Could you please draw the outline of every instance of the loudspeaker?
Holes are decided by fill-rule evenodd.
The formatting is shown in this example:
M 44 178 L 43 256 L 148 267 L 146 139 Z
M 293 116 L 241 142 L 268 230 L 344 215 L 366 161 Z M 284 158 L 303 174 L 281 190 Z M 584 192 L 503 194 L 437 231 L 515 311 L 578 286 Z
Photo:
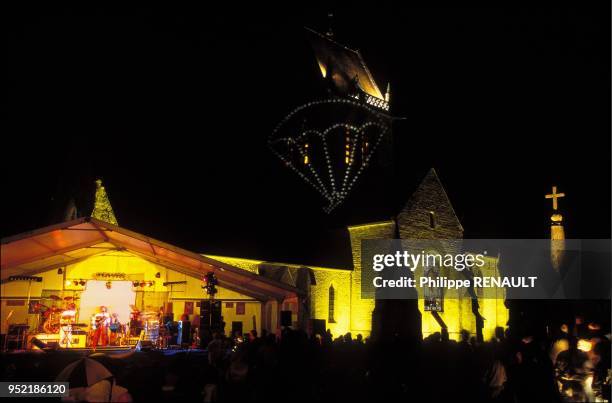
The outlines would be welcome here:
M 153 345 L 152 341 L 148 340 L 139 340 L 136 346 L 136 350 L 139 351 L 149 351 L 153 349 Z
M 212 303 L 211 310 L 211 328 L 214 330 L 219 330 L 222 326 L 222 306 L 221 301 L 215 301 Z
M 212 332 L 218 331 L 222 331 L 224 326 L 221 314 L 222 306 L 221 301 L 213 301 L 212 304 L 210 300 L 202 300 L 200 306 L 200 343 L 202 348 L 205 348 L 212 339 Z
M 202 300 L 200 304 L 200 329 L 199 327 L 200 347 L 205 349 L 212 338 L 211 331 L 211 305 L 209 300 Z
M 178 324 L 178 335 L 177 344 L 181 345 L 184 344 L 190 344 L 191 342 L 191 323 L 188 321 L 179 321 Z
M 210 320 L 211 308 L 210 301 L 206 300 L 202 300 L 200 304 L 200 327 L 205 327 L 209 328 L 210 326 Z
M 200 308 L 200 322 L 199 327 L 200 343 L 202 348 L 204 348 L 210 340 L 208 340 L 210 332 L 210 305 L 209 301 L 201 301 Z
M 285 310 L 281 311 L 281 326 L 285 327 L 289 327 L 292 326 L 292 311 L 283 311 Z
M 214 330 L 219 329 L 222 325 L 222 306 L 221 301 L 213 301 L 205 300 L 201 302 L 200 326 Z

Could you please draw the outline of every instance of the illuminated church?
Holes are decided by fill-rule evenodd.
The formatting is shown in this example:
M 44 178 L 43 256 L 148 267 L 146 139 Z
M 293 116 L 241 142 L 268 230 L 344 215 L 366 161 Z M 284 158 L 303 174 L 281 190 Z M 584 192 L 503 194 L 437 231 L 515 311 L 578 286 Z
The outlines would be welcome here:
M 462 328 L 486 340 L 492 337 L 496 327 L 505 327 L 509 318 L 502 289 L 496 299 L 485 299 L 479 294 L 444 300 L 443 296 L 426 305 L 422 297 L 392 309 L 379 301 L 361 298 L 361 240 L 366 239 L 461 239 L 464 231 L 435 170 L 431 169 L 410 189 L 412 193 L 384 220 L 365 220 L 345 226 L 343 248 L 353 258 L 342 264 L 325 264 L 318 266 L 275 262 L 272 256 L 262 260 L 231 257 L 210 255 L 203 251 L 189 251 L 121 227 L 116 218 L 104 186 L 98 180 L 92 210 L 82 211 L 70 204 L 64 222 L 2 240 L 1 283 L 2 305 L 2 333 L 6 334 L 8 324 L 27 323 L 31 329 L 40 328 L 41 317 L 33 311 L 34 302 L 47 306 L 62 304 L 64 300 L 76 301 L 79 321 L 85 321 L 99 305 L 106 305 L 121 318 L 128 318 L 132 305 L 142 311 L 162 309 L 175 320 L 186 319 L 195 323 L 206 295 L 203 289 L 203 277 L 213 271 L 219 283 L 215 299 L 220 302 L 225 334 L 252 330 L 274 332 L 287 325 L 317 333 L 329 329 L 335 337 L 347 333 L 376 337 L 387 332 L 401 333 L 406 328 L 419 338 L 443 330 L 456 340 Z M 331 36 L 308 31 L 326 91 L 326 97 L 297 108 L 278 124 L 269 141 L 270 148 L 283 162 L 322 196 L 328 213 L 340 209 L 352 198 L 359 198 L 358 183 L 368 170 L 378 173 L 376 164 L 391 138 L 390 87 L 382 94 L 359 53 L 334 41 Z M 497 258 L 488 257 L 481 274 L 485 276 L 499 276 Z

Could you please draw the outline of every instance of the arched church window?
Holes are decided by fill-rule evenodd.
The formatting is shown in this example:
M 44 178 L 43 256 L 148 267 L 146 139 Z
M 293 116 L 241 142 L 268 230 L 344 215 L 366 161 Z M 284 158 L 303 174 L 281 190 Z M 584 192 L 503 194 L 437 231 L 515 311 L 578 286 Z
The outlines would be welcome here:
M 328 308 L 329 306 L 328 315 L 328 322 L 331 323 L 335 323 L 335 317 L 334 319 L 335 309 L 335 290 L 333 286 L 334 285 L 330 285 L 329 290 L 329 299 Z
M 436 260 L 440 255 L 436 253 L 432 253 L 429 257 L 430 261 L 426 261 L 423 268 L 423 275 L 431 280 L 433 286 L 426 285 L 423 289 L 424 309 L 426 311 L 430 311 L 443 312 L 443 291 L 441 287 L 437 287 L 434 285 L 440 276 L 440 267 L 441 261 L 439 262 Z
M 435 229 L 436 225 L 436 220 L 435 213 L 432 211 L 430 211 L 429 214 L 429 224 L 430 228 Z

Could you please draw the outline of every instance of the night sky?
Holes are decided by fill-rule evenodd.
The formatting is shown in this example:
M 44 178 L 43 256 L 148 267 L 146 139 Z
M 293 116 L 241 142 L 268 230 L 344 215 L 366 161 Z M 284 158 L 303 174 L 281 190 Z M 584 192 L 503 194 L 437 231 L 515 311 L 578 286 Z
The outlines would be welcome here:
M 60 198 L 58 192 L 102 177 L 121 226 L 195 251 L 278 260 L 308 260 L 308 240 L 324 240 L 329 230 L 340 228 L 343 221 L 324 213 L 316 193 L 279 162 L 265 143 L 274 126 L 292 109 L 323 94 L 312 93 L 319 76 L 313 53 L 303 33 L 304 25 L 326 31 L 328 9 L 333 8 L 336 39 L 361 51 L 380 88 L 391 82 L 393 115 L 407 118 L 394 125 L 395 153 L 401 172 L 412 178 L 435 166 L 469 238 L 546 238 L 551 205 L 544 197 L 554 183 L 568 196 L 560 201 L 568 238 L 610 238 L 610 5 L 601 3 L 602 9 L 417 9 L 390 7 L 313 7 L 310 2 L 281 9 L 252 4 L 244 7 L 229 2 L 219 8 L 129 9 L 23 8 L 6 15 L 6 121 L 2 142 L 2 185 L 1 234 L 7 236 L 48 224 L 49 213 Z

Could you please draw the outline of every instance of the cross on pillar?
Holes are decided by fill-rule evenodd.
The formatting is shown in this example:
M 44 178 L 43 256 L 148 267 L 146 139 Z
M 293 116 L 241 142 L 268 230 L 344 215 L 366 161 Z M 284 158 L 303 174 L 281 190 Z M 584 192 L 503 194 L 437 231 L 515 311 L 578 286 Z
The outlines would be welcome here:
M 555 212 L 558 208 L 558 200 L 556 199 L 560 198 L 565 197 L 565 193 L 557 193 L 557 187 L 553 185 L 552 189 L 552 193 L 550 194 L 545 195 L 546 200 L 547 199 L 552 199 L 553 205 L 553 209 Z

